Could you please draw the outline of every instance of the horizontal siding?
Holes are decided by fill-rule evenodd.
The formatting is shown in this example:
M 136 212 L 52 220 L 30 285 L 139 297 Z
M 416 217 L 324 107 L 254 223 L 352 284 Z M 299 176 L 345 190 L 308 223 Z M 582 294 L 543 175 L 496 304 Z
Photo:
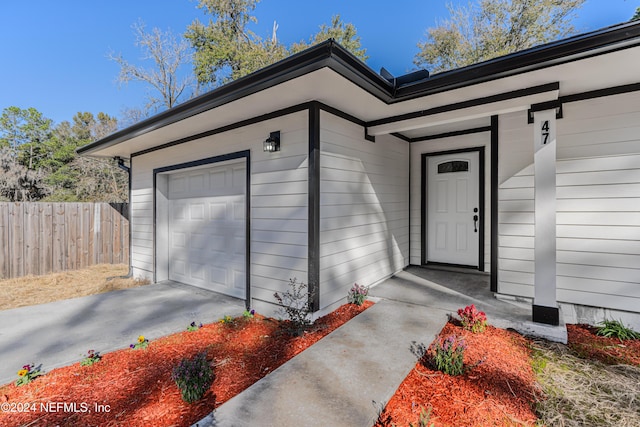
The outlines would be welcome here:
M 251 150 L 251 266 L 252 298 L 274 303 L 273 292 L 285 290 L 289 278 L 297 277 L 301 281 L 307 281 L 308 199 L 307 190 L 308 168 L 307 164 L 308 142 L 307 112 L 300 112 L 208 137 L 132 158 L 132 262 L 136 275 L 153 277 L 153 169 L 235 152 L 243 150 Z M 281 151 L 276 153 L 263 153 L 262 141 L 274 130 L 281 130 Z
M 403 268 L 408 264 L 409 240 L 409 201 L 407 184 L 409 180 L 407 165 L 409 150 L 407 143 L 390 136 L 377 137 L 375 143 L 365 140 L 362 127 L 322 111 L 321 115 L 320 204 L 320 307 L 327 307 L 345 298 L 350 287 L 355 283 L 365 286 L 371 285 Z
M 558 161 L 556 174 L 557 188 L 557 299 L 561 302 L 640 312 L 640 101 L 635 93 L 567 104 L 563 106 L 564 118 L 557 122 Z M 501 154 L 511 161 L 500 163 L 499 222 L 499 293 L 532 297 L 534 276 L 534 190 L 532 129 L 518 113 L 500 118 L 507 128 L 501 135 Z M 511 152 L 522 161 L 515 166 L 511 160 Z M 528 153 L 528 161 L 522 156 L 516 153 Z M 505 139 L 508 135 L 514 136 L 513 140 Z
M 423 153 L 434 153 L 457 149 L 485 147 L 485 205 L 484 224 L 485 230 L 484 261 L 484 271 L 490 272 L 491 246 L 491 184 L 490 179 L 491 161 L 490 132 L 481 132 L 472 134 L 412 143 L 410 165 L 411 172 L 410 191 L 411 198 L 410 229 L 411 264 L 420 265 L 422 258 L 422 221 L 421 204 L 422 196 L 421 181 L 422 171 L 421 158 Z

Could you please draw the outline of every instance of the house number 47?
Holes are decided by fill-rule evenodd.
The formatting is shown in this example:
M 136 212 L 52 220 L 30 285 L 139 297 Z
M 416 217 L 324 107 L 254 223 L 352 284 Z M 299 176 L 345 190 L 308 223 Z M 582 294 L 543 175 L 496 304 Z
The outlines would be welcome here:
M 542 122 L 542 126 L 541 130 L 542 140 L 543 145 L 546 145 L 548 142 L 550 133 L 549 132 L 549 122 L 550 121 L 546 120 Z

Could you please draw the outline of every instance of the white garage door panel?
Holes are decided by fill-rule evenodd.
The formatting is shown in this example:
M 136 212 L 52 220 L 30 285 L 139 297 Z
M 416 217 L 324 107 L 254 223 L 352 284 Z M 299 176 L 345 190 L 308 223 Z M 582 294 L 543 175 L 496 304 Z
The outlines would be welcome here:
M 245 298 L 246 290 L 245 258 L 246 258 L 244 165 L 234 164 L 180 173 L 169 176 L 169 279 L 178 281 L 241 298 Z

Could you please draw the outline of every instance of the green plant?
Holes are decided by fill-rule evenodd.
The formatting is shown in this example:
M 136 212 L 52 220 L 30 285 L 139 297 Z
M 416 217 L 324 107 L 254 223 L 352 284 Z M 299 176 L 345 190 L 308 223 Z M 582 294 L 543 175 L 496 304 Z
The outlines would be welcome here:
M 90 366 L 96 363 L 101 360 L 102 356 L 97 352 L 93 350 L 88 350 L 87 355 L 84 357 L 80 363 L 81 366 Z
M 219 322 L 219 323 L 229 325 L 231 325 L 235 323 L 235 319 L 231 316 L 230 315 L 226 315 L 220 319 Z
M 606 337 L 611 338 L 617 338 L 622 341 L 625 340 L 640 339 L 640 334 L 632 329 L 627 327 L 619 320 L 605 320 L 597 324 L 601 326 L 599 326 L 596 333 L 597 335 Z
M 463 374 L 465 369 L 463 360 L 466 347 L 464 340 L 453 335 L 450 336 L 442 340 L 438 339 L 434 344 L 432 353 L 431 362 L 435 369 L 449 375 L 455 376 Z
M 203 325 L 202 323 L 198 324 L 194 321 L 187 327 L 187 331 L 196 331 L 202 327 Z
M 33 380 L 39 376 L 43 375 L 43 372 L 41 370 L 41 364 L 37 367 L 32 363 L 23 366 L 17 373 L 19 378 L 15 382 L 15 386 L 21 386 L 29 383 Z
M 133 349 L 145 349 L 148 347 L 149 341 L 142 335 L 140 335 L 137 340 L 137 343 L 133 344 L 130 344 L 130 348 Z
M 367 298 L 369 291 L 369 287 L 361 286 L 355 283 L 348 293 L 347 298 L 347 302 L 351 304 L 355 304 L 361 306 Z
M 243 312 L 243 318 L 246 319 L 251 319 L 253 318 L 255 314 L 255 310 L 248 310 L 248 309 Z
M 175 382 L 181 394 L 183 400 L 188 403 L 193 403 L 202 398 L 213 382 L 215 378 L 214 372 L 207 358 L 206 352 L 202 352 L 197 354 L 192 358 L 183 359 L 178 366 L 174 367 L 172 374 L 172 378 Z
M 281 307 L 279 311 L 282 316 L 286 316 L 289 322 L 286 328 L 289 333 L 297 336 L 302 335 L 305 330 L 313 323 L 311 319 L 313 292 L 309 292 L 307 285 L 302 282 L 298 283 L 296 278 L 290 280 L 289 289 L 282 294 L 275 292 L 274 297 Z
M 427 407 L 429 408 L 422 407 L 419 415 L 418 424 L 416 425 L 412 424 L 414 423 L 409 423 L 409 427 L 434 427 L 435 425 L 436 424 L 431 422 L 431 414 L 433 409 L 432 406 Z
M 475 333 L 483 332 L 485 330 L 487 323 L 487 319 L 486 314 L 482 311 L 477 310 L 474 304 L 468 306 L 463 309 L 458 309 L 458 314 L 461 319 L 462 327 Z

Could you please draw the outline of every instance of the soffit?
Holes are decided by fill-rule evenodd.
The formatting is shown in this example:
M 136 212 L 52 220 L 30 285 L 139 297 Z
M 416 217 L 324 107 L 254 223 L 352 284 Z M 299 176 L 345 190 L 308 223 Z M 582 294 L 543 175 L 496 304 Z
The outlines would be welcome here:
M 118 156 L 127 158 L 133 153 L 187 137 L 310 101 L 319 101 L 367 122 L 495 95 L 554 82 L 560 82 L 560 90 L 556 97 L 638 82 L 640 73 L 640 46 L 622 50 L 490 81 L 470 86 L 392 104 L 388 104 L 328 67 L 320 69 L 177 122 L 132 138 L 110 147 L 99 148 L 88 154 L 109 157 Z M 404 135 L 413 138 L 435 133 L 431 126 L 438 126 L 437 130 L 451 131 L 474 126 L 482 121 L 482 117 L 475 117 L 471 123 L 465 123 L 469 118 L 453 117 L 451 123 L 443 124 L 441 116 L 438 122 L 431 124 L 426 119 L 422 127 L 412 129 Z M 527 109 L 529 105 L 524 103 L 511 109 Z M 493 113 L 488 110 L 487 116 Z

